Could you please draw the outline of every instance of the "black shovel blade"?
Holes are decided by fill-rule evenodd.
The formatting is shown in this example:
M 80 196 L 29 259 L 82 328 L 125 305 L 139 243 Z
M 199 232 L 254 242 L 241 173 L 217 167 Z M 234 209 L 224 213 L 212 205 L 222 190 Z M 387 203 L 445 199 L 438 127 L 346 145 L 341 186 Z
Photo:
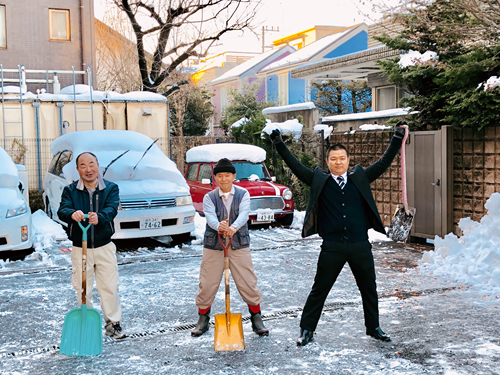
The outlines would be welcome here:
M 416 209 L 410 206 L 406 212 L 403 206 L 396 211 L 386 235 L 394 241 L 404 241 L 408 238 L 413 222 L 416 210 Z

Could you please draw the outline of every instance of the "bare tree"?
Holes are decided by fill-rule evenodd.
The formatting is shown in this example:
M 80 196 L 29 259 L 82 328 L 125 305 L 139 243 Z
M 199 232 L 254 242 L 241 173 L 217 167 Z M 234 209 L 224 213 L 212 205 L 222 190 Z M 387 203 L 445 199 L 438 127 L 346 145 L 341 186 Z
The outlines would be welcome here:
M 126 14 L 131 23 L 136 39 L 136 43 L 138 63 L 143 90 L 157 92 L 159 87 L 169 77 L 171 83 L 176 83 L 171 76 L 172 72 L 178 70 L 189 57 L 201 57 L 206 55 L 208 49 L 225 34 L 232 31 L 252 30 L 251 23 L 262 0 L 113 0 L 114 4 Z M 149 66 L 146 53 L 146 43 L 154 43 L 153 59 Z M 164 62 L 168 57 L 169 63 Z

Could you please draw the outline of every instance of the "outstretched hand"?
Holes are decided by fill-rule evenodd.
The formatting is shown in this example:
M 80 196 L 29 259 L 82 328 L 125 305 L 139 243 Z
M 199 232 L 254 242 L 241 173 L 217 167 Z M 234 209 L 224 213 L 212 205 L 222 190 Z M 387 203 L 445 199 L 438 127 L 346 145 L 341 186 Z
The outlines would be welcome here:
M 394 129 L 394 137 L 399 139 L 403 139 L 405 135 L 408 130 L 408 125 L 405 123 L 407 122 L 399 121 L 396 125 Z
M 277 129 L 274 129 L 269 136 L 271 141 L 273 144 L 277 144 L 281 142 L 283 142 L 283 140 L 281 136 L 281 132 Z

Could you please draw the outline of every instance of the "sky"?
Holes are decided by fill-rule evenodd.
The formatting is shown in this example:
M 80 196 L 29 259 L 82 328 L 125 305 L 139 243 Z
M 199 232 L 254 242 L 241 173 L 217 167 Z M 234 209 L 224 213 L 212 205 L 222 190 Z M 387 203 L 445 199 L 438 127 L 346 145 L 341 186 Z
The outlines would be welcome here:
M 371 11 L 371 1 L 365 0 L 277 0 L 265 0 L 255 20 L 255 28 L 258 36 L 249 31 L 230 33 L 221 40 L 221 44 L 212 51 L 219 52 L 227 51 L 250 52 L 262 52 L 261 27 L 279 29 L 279 31 L 265 33 L 265 44 L 270 45 L 272 41 L 301 31 L 317 25 L 342 26 L 347 26 L 363 22 L 371 24 L 379 15 Z M 96 17 L 102 19 L 104 12 L 106 0 L 94 0 Z M 366 2 L 370 5 L 361 5 Z

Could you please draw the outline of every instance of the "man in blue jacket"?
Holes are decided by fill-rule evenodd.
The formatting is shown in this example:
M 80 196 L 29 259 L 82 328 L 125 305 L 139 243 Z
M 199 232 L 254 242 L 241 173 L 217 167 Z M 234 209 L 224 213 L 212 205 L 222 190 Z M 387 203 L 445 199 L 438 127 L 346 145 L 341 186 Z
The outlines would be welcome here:
M 119 190 L 117 185 L 102 178 L 99 173 L 99 164 L 96 156 L 89 152 L 84 152 L 77 157 L 76 166 L 80 179 L 65 187 L 62 194 L 60 207 L 57 214 L 60 219 L 68 224 L 69 239 L 73 242 L 72 255 L 72 284 L 76 291 L 78 300 L 81 306 L 82 250 L 82 230 L 77 223 L 84 220 L 84 213 L 89 215 L 88 221 L 91 225 L 88 235 L 87 266 L 87 305 L 92 308 L 92 288 L 95 274 L 96 283 L 101 301 L 101 306 L 106 326 L 106 335 L 118 339 L 125 338 L 120 325 L 121 315 L 121 307 L 118 292 L 118 272 L 116 256 L 116 247 L 110 238 L 114 233 L 113 221 L 117 214 L 119 203 Z
M 235 168 L 229 159 L 223 158 L 215 165 L 213 173 L 219 187 L 206 194 L 203 200 L 203 209 L 207 222 L 204 238 L 204 245 L 199 280 L 199 288 L 195 301 L 198 308 L 199 318 L 196 328 L 190 333 L 195 337 L 200 336 L 208 330 L 210 309 L 220 284 L 224 269 L 224 254 L 218 239 L 219 232 L 227 237 L 232 237 L 232 244 L 229 250 L 229 266 L 234 281 L 243 299 L 247 304 L 250 312 L 253 331 L 260 336 L 268 336 L 269 332 L 264 325 L 261 316 L 260 304 L 262 296 L 257 286 L 257 278 L 254 272 L 252 262 L 250 250 L 250 240 L 247 223 L 250 210 L 250 196 L 248 191 L 232 184 L 236 177 Z
M 328 148 L 326 162 L 330 171 L 326 172 L 317 167 L 314 171 L 301 164 L 290 152 L 284 143 L 278 130 L 273 130 L 270 137 L 278 152 L 291 170 L 300 180 L 311 188 L 302 231 L 302 238 L 318 233 L 323 240 L 317 266 L 317 270 L 313 286 L 305 304 L 300 323 L 300 336 L 297 341 L 297 346 L 303 346 L 313 340 L 313 335 L 321 315 L 325 300 L 346 262 L 348 263 L 354 276 L 362 297 L 366 334 L 382 341 L 390 341 L 390 337 L 382 331 L 379 325 L 378 299 L 374 263 L 367 232 L 371 228 L 385 235 L 385 230 L 381 220 L 369 185 L 383 174 L 389 167 L 400 149 L 405 132 L 405 127 L 396 126 L 390 145 L 380 160 L 365 169 L 358 165 L 348 171 L 350 159 L 348 151 L 341 143 Z

